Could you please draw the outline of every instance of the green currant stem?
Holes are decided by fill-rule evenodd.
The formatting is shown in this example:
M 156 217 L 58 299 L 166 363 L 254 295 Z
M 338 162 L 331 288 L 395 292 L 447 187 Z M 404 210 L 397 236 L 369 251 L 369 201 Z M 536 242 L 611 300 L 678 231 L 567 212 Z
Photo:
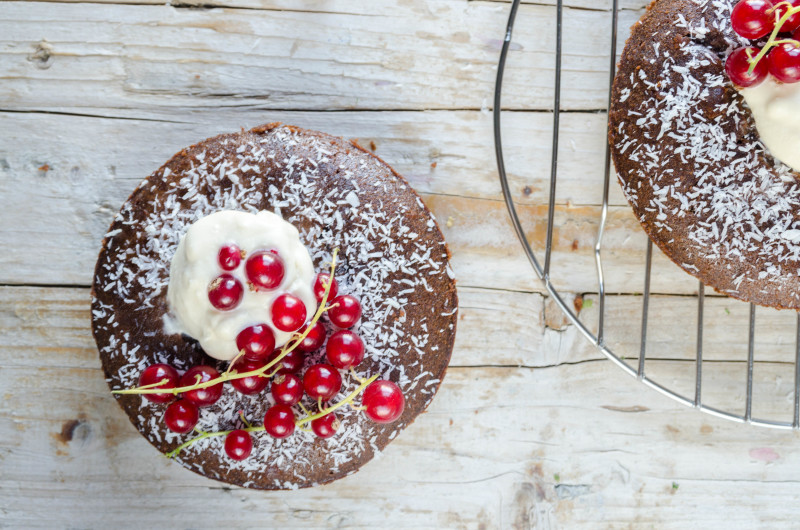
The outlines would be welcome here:
M 252 426 L 245 417 L 243 411 L 239 411 L 239 416 L 243 423 L 247 428 L 251 428 Z
M 367 379 L 363 380 L 359 387 L 341 401 L 312 415 L 309 412 L 302 404 L 298 404 L 307 416 L 295 421 L 296 427 L 305 432 L 311 432 L 304 425 L 324 416 L 350 403 L 371 383 L 380 376 L 377 374 Z M 230 434 L 233 430 L 213 432 L 204 432 L 197 429 L 200 435 L 186 441 L 165 455 L 168 458 L 173 458 L 177 455 L 184 449 L 197 442 L 207 438 L 223 436 Z M 240 411 L 240 416 L 242 420 L 247 427 L 243 430 L 248 433 L 265 431 L 265 426 L 251 426 L 244 417 L 243 411 Z M 352 407 L 357 410 L 363 410 L 363 407 Z
M 321 409 L 318 413 L 303 418 L 295 422 L 298 427 L 320 418 L 353 401 L 367 386 L 378 378 L 380 374 L 377 374 L 363 381 L 358 388 L 357 388 L 344 399 L 341 401 L 329 407 Z
M 227 371 L 219 377 L 205 382 L 193 385 L 168 389 L 154 388 L 153 387 L 166 381 L 141 387 L 121 390 L 112 390 L 113 394 L 127 395 L 154 394 L 166 394 L 171 393 L 175 395 L 193 390 L 207 388 L 232 380 L 250 377 L 272 377 L 265 375 L 269 369 L 279 363 L 282 359 L 296 348 L 309 334 L 313 326 L 328 308 L 326 306 L 332 282 L 329 282 L 323 294 L 315 314 L 304 332 L 298 335 L 296 340 L 285 345 L 279 355 L 263 367 L 247 372 L 240 373 Z M 338 248 L 333 251 L 330 269 L 330 273 L 333 278 L 338 252 Z
M 790 7 L 777 22 L 774 29 L 767 42 L 758 54 L 750 60 L 750 66 L 747 73 L 751 75 L 758 64 L 774 46 L 787 42 L 794 42 L 800 44 L 800 43 L 791 39 L 778 40 L 777 38 L 784 23 L 791 17 L 800 12 L 800 7 L 793 7 L 787 2 L 781 2 L 786 4 Z
M 243 349 L 239 351 L 239 352 L 229 363 L 229 365 L 227 369 L 224 373 L 224 375 L 229 375 L 235 364 L 245 353 L 245 349 Z
M 171 459 L 178 455 L 183 449 L 197 442 L 207 438 L 229 435 L 234 430 L 227 430 L 229 431 L 206 432 L 181 444 L 173 450 L 165 454 L 166 457 Z M 265 430 L 264 426 L 259 426 L 255 427 L 248 427 L 243 430 L 249 433 L 252 432 L 259 432 Z

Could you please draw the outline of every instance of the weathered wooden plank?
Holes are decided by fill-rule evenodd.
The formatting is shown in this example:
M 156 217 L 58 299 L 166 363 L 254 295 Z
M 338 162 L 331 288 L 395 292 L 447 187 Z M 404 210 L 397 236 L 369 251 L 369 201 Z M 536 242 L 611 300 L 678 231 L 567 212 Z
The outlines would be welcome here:
M 0 283 L 89 284 L 98 246 L 115 212 L 144 175 L 153 170 L 179 148 L 205 136 L 229 129 L 204 112 L 185 124 L 5 112 L 2 122 L 10 132 L 0 153 L 0 224 L 8 228 L 0 233 L 0 244 L 13 251 L 0 255 Z M 482 113 L 265 113 L 238 122 L 239 112 L 229 121 L 249 126 L 276 119 L 351 136 L 362 129 L 371 134 L 359 138 L 366 145 L 375 144 L 377 153 L 398 167 L 425 196 L 441 223 L 454 254 L 454 263 L 458 277 L 464 285 L 515 290 L 541 290 L 513 234 L 496 181 L 492 183 L 493 163 L 482 164 L 474 151 L 488 153 L 491 145 L 475 141 L 470 128 L 487 122 Z M 592 252 L 600 210 L 595 206 L 570 206 L 572 193 L 590 202 L 600 191 L 601 170 L 596 169 L 596 184 L 586 186 L 587 173 L 577 165 L 586 155 L 602 159 L 602 147 L 596 147 L 565 162 L 559 196 L 564 204 L 558 207 L 553 276 L 559 287 L 576 293 L 597 291 L 595 266 Z M 627 205 L 612 208 L 605 240 L 609 292 L 638 292 L 642 289 L 645 238 Z M 658 254 L 653 292 L 692 293 L 697 283 Z M 522 204 L 519 211 L 539 252 L 543 247 L 546 228 L 546 207 Z M 531 196 L 545 202 L 542 160 L 536 162 L 536 173 L 527 172 L 514 180 L 521 197 L 531 190 Z M 542 124 L 535 114 L 510 113 L 510 125 L 529 132 Z M 566 117 L 570 134 L 580 135 L 581 124 L 589 122 L 599 129 L 603 120 L 586 114 Z M 511 157 L 509 166 L 524 166 L 542 152 L 534 150 L 520 159 Z M 523 135 L 510 135 L 517 139 L 511 144 L 512 152 L 525 153 Z M 110 138 L 118 139 L 113 145 L 99 149 Z M 63 134 L 67 130 L 85 132 L 81 134 Z
M 302 112 L 221 110 L 203 111 L 174 109 L 155 112 L 118 109 L 93 109 L 97 117 L 34 113 L 0 112 L 0 129 L 7 132 L 0 150 L 0 174 L 6 180 L 13 180 L 17 188 L 31 182 L 53 188 L 76 179 L 86 188 L 98 187 L 106 200 L 122 202 L 143 177 L 161 165 L 178 150 L 209 136 L 278 120 L 357 140 L 374 151 L 407 178 L 418 192 L 495 199 L 502 199 L 496 166 L 490 114 L 476 111 L 386 112 Z M 570 113 L 561 117 L 561 145 L 557 199 L 559 204 L 601 205 L 605 140 L 606 114 Z M 546 204 L 548 199 L 552 126 L 552 114 L 537 112 L 510 112 L 503 115 L 503 134 L 506 165 L 515 200 L 522 204 Z M 627 204 L 615 182 L 611 189 L 610 205 Z M 106 190 L 100 183 L 113 179 L 117 184 Z M 73 136 L 60 131 L 81 131 Z M 115 144 L 108 145 L 108 138 L 115 138 Z
M 172 5 L 178 7 L 189 8 L 193 7 L 200 8 L 223 7 L 254 9 L 300 11 L 314 13 L 330 13 L 360 15 L 377 15 L 389 9 L 406 9 L 412 5 L 422 13 L 427 2 L 416 0 L 385 0 L 367 3 L 358 6 L 358 10 L 354 10 L 353 3 L 346 0 L 220 0 L 206 1 L 192 0 L 177 2 L 166 2 L 162 0 L 132 0 L 123 2 L 129 4 Z M 566 0 L 562 4 L 567 7 L 601 11 L 611 9 L 613 0 Z M 628 9 L 639 10 L 644 8 L 653 0 L 619 0 L 618 5 L 619 9 Z M 523 0 L 521 4 L 550 5 L 555 5 L 557 0 Z M 44 0 L 61 3 L 84 3 L 86 0 Z M 98 3 L 121 4 L 120 0 L 96 0 L 91 3 Z M 499 2 L 509 2 L 512 0 L 489 0 Z
M 38 366 L 54 359 L 68 358 L 71 366 L 83 368 L 96 365 L 97 351 L 90 331 L 89 290 L 85 288 L 0 287 L 0 351 L 8 353 L 2 366 Z M 480 365 L 519 366 L 532 361 L 533 352 L 543 349 L 547 334 L 557 334 L 552 330 L 546 330 L 540 325 L 528 325 L 511 333 L 509 324 L 515 315 L 538 319 L 543 311 L 543 298 L 539 294 L 501 291 L 497 292 L 463 287 L 459 289 L 460 306 L 457 354 L 452 361 L 454 365 Z M 25 351 L 24 357 L 16 358 L 10 352 Z
M 384 455 L 354 476 L 325 487 L 295 492 L 268 494 L 221 486 L 164 461 L 134 430 L 110 396 L 98 368 L 70 368 L 68 358 L 65 366 L 41 368 L 32 376 L 29 367 L 13 367 L 0 372 L 6 398 L 0 403 L 0 464 L 4 523 L 13 526 L 54 526 L 69 520 L 80 526 L 101 526 L 112 517 L 116 525 L 201 526 L 212 520 L 241 525 L 264 523 L 309 527 L 335 525 L 383 527 L 389 519 L 394 527 L 509 527 L 585 527 L 632 524 L 674 529 L 717 522 L 719 498 L 728 498 L 724 513 L 728 528 L 746 528 L 756 524 L 793 524 L 796 513 L 788 508 L 798 494 L 796 434 L 744 427 L 689 411 L 638 384 L 604 361 L 540 370 L 505 368 L 452 368 L 429 413 L 423 415 L 388 448 Z M 30 511 L 28 502 L 47 497 L 48 510 Z
M 0 27 L 0 80 L 3 84 L 0 108 L 83 112 L 94 107 L 157 108 L 338 109 L 482 109 L 492 102 L 498 53 L 505 31 L 507 8 L 505 3 L 442 0 L 427 2 L 391 2 L 377 13 L 361 17 L 351 13 L 313 13 L 300 11 L 233 9 L 195 10 L 156 5 L 95 5 L 89 10 L 80 4 L 5 2 Z M 563 106 L 569 109 L 603 109 L 607 104 L 608 46 L 611 22 L 608 12 L 583 9 L 567 9 L 565 20 L 564 63 Z M 504 91 L 504 107 L 524 110 L 551 107 L 554 63 L 554 7 L 530 4 L 522 7 Z M 619 27 L 627 28 L 637 19 L 639 11 L 623 10 Z

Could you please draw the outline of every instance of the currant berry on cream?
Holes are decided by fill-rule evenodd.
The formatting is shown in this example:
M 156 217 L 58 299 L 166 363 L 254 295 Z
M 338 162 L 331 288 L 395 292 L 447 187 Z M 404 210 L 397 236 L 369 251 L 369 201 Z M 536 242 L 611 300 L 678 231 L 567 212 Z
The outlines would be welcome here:
M 244 293 L 244 289 L 241 283 L 233 276 L 229 274 L 222 274 L 210 282 L 208 289 L 208 298 L 214 308 L 221 311 L 228 311 L 234 309 L 241 301 Z
M 285 266 L 283 261 L 277 253 L 265 250 L 261 250 L 251 254 L 247 260 L 245 266 L 247 278 L 250 283 L 254 288 L 266 290 L 276 289 L 282 282 L 285 274 Z
M 298 330 L 306 320 L 307 313 L 305 305 L 297 296 L 285 293 L 276 298 L 273 303 L 271 308 L 272 312 L 272 321 L 275 327 L 284 332 L 293 332 Z
M 240 248 L 234 244 L 229 244 L 221 247 L 218 254 L 218 262 L 221 269 L 227 271 L 233 271 L 240 265 L 242 257 L 242 252 Z
M 264 361 L 270 356 L 275 348 L 275 337 L 271 328 L 266 324 L 255 324 L 244 329 L 237 335 L 236 342 L 237 349 L 244 352 L 243 356 L 247 359 L 257 361 Z

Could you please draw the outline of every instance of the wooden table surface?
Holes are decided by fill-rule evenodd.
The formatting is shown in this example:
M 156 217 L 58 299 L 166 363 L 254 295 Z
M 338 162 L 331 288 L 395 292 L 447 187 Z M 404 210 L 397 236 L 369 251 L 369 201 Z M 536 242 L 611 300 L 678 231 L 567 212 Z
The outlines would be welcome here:
M 561 315 L 532 273 L 508 220 L 496 173 L 490 111 L 497 60 L 510 3 L 480 0 L 219 0 L 166 3 L 161 0 L 110 0 L 106 2 L 0 2 L 0 452 L 0 527 L 85 528 L 315 527 L 540 528 L 755 528 L 796 527 L 800 491 L 798 434 L 735 424 L 690 410 L 641 385 L 604 359 Z M 328 486 L 293 492 L 250 491 L 206 480 L 164 459 L 136 432 L 107 390 L 90 330 L 89 284 L 100 241 L 116 211 L 138 182 L 182 147 L 211 135 L 277 120 L 360 140 L 406 176 L 440 220 L 452 250 L 461 301 L 459 331 L 449 373 L 430 409 L 360 473 Z M 567 0 L 566 5 L 563 105 L 554 274 L 567 299 L 582 295 L 582 317 L 592 327 L 597 320 L 596 283 L 592 253 L 601 199 L 610 24 L 609 0 Z M 504 131 L 513 191 L 533 241 L 544 239 L 553 86 L 554 0 L 522 4 L 504 94 Z M 657 379 L 688 393 L 692 387 L 695 314 L 686 305 L 698 284 L 656 254 L 648 366 Z M 609 339 L 621 353 L 638 351 L 645 238 L 613 182 L 608 233 Z M 709 296 L 704 398 L 729 408 L 742 407 L 747 317 L 745 305 Z M 783 336 L 795 315 L 767 311 L 757 340 L 779 345 L 759 360 L 757 392 L 775 397 L 758 401 L 754 412 L 770 417 L 791 414 L 793 341 Z M 620 25 L 625 35 L 649 0 L 621 0 Z

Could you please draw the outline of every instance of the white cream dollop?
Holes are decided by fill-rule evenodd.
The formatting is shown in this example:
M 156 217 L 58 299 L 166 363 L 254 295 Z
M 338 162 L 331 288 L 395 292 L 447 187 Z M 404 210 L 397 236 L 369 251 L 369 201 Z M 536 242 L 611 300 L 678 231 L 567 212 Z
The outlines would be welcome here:
M 753 114 L 760 138 L 773 156 L 796 171 L 800 171 L 800 83 L 785 84 L 776 81 L 771 75 L 765 81 L 754 87 L 739 89 L 745 99 Z
M 314 270 L 310 255 L 300 240 L 298 229 L 275 214 L 264 210 L 256 214 L 238 211 L 220 211 L 204 217 L 193 223 L 181 239 L 171 263 L 167 298 L 171 315 L 165 322 L 165 329 L 171 333 L 184 333 L 196 339 L 207 354 L 219 360 L 231 360 L 237 355 L 236 338 L 242 329 L 254 324 L 268 324 L 274 332 L 277 346 L 285 344 L 292 335 L 274 328 L 271 317 L 271 306 L 274 299 L 281 294 L 288 292 L 300 298 L 306 306 L 308 319 L 316 312 L 316 301 L 313 291 Z M 245 272 L 245 257 L 235 271 L 223 271 L 218 262 L 219 248 L 234 243 L 248 255 L 257 250 L 276 250 L 286 266 L 284 278 L 279 288 L 267 291 L 254 291 L 249 288 Z M 208 298 L 208 287 L 212 280 L 226 272 L 234 276 L 244 285 L 244 294 L 241 303 L 231 311 L 220 311 L 213 307 Z

